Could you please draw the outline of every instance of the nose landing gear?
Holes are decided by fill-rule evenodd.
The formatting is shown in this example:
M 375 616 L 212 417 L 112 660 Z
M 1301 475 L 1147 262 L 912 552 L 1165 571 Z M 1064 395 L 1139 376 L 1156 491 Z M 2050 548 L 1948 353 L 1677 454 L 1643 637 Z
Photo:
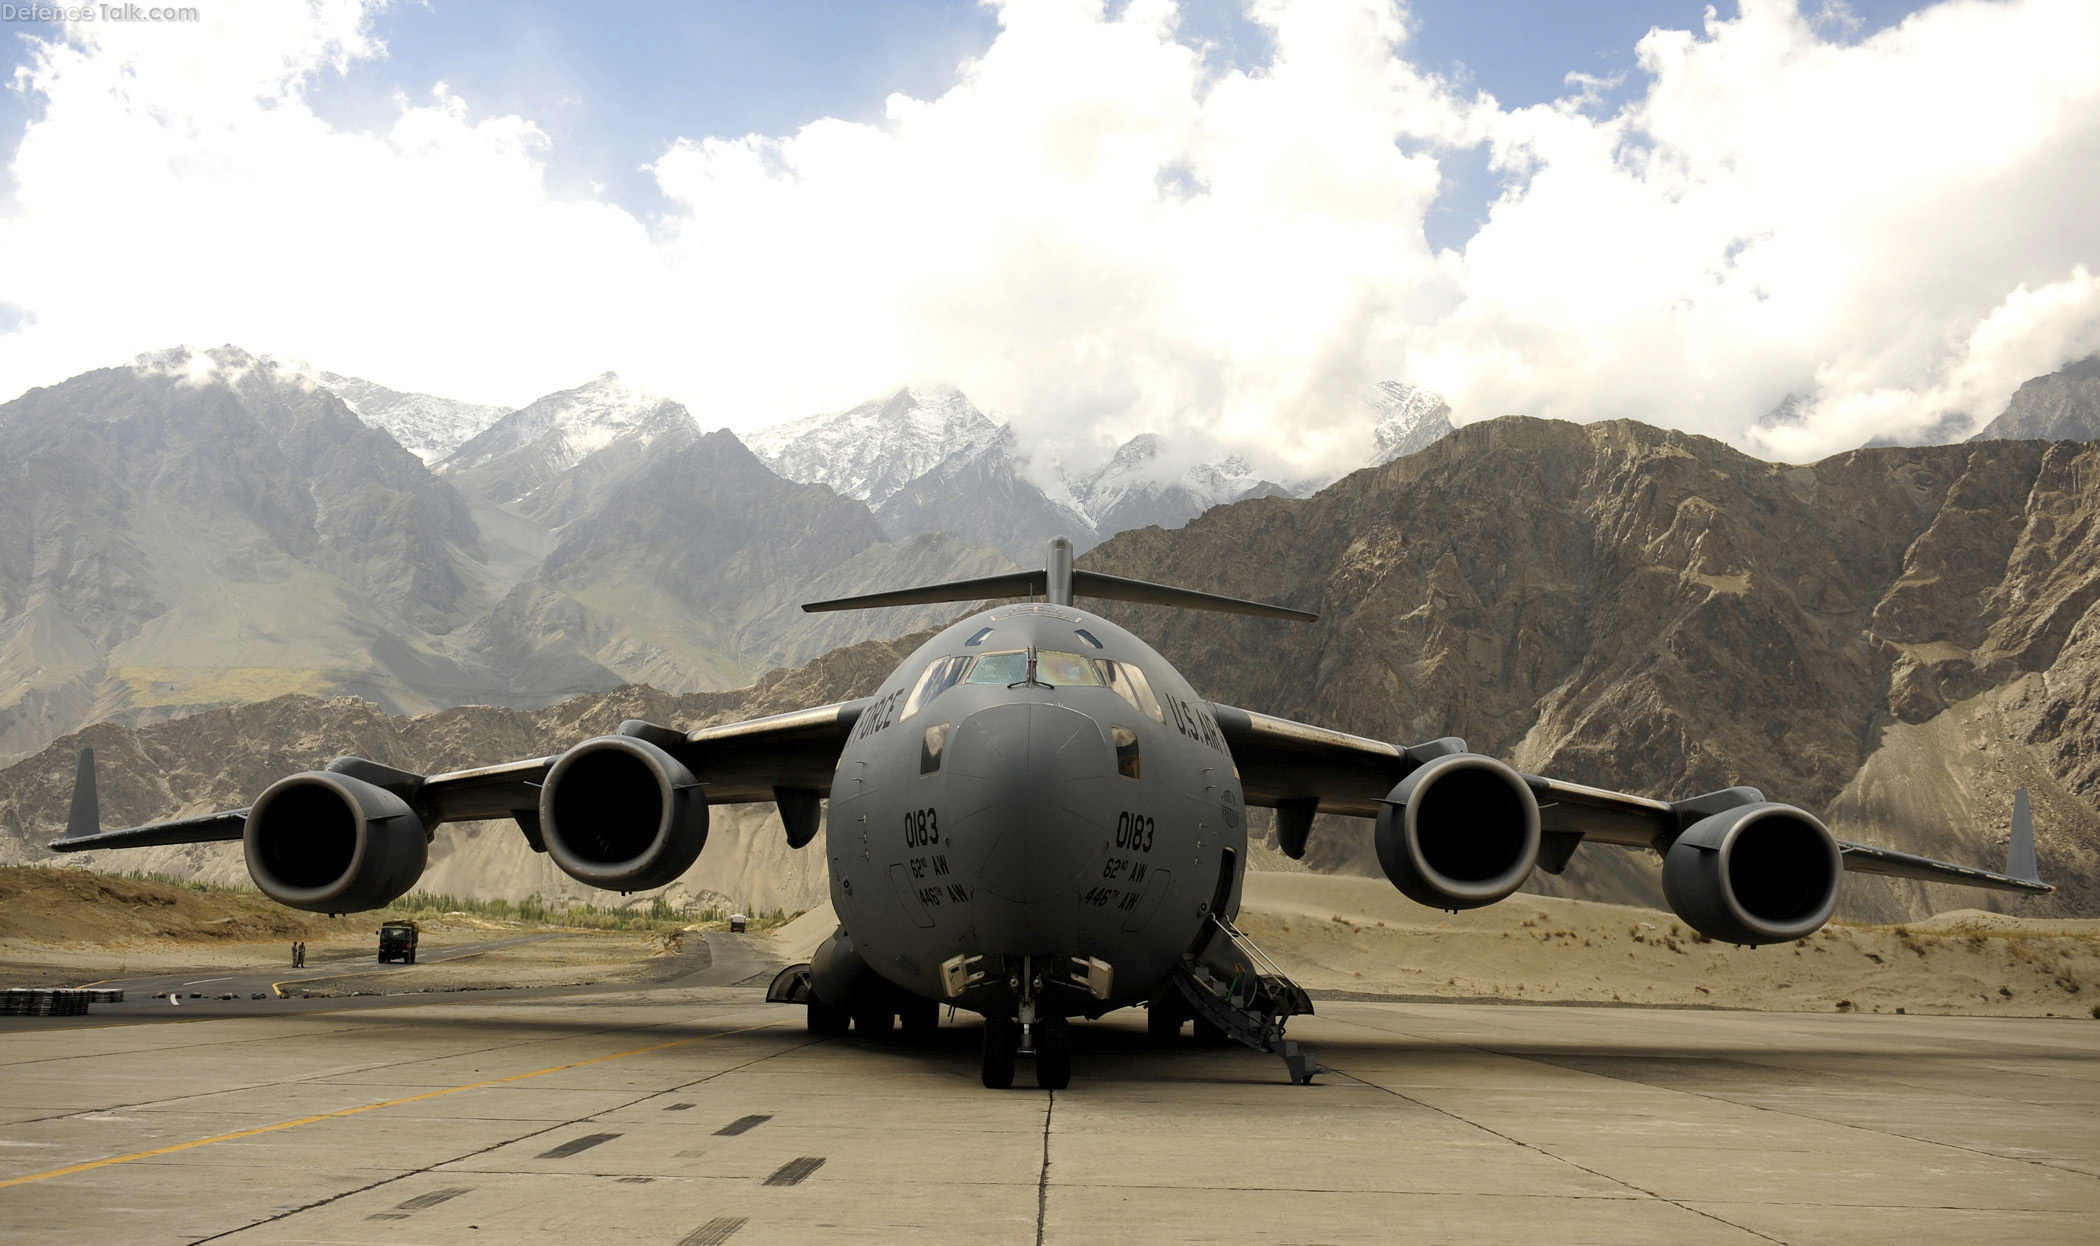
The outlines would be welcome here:
M 1028 1026 L 1035 1077 L 1037 1087 L 1048 1090 L 1067 1089 L 1071 1079 L 1072 1036 L 1070 1023 L 1064 1017 L 1041 1017 Z M 1017 1057 L 1021 1054 L 1021 1025 L 1014 1017 L 988 1016 L 984 1023 L 980 1078 L 985 1088 L 1010 1089 L 1015 1081 Z

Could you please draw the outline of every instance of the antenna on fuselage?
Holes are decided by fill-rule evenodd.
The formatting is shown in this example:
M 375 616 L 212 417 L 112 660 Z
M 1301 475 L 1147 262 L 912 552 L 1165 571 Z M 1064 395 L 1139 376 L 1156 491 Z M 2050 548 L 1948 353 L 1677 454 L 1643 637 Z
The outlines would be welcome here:
M 1049 541 L 1045 569 L 803 604 L 805 613 L 951 602 L 967 602 L 999 598 L 1041 596 L 1051 605 L 1073 605 L 1077 596 L 1306 622 L 1316 621 L 1317 614 L 1074 568 L 1072 543 L 1062 535 Z

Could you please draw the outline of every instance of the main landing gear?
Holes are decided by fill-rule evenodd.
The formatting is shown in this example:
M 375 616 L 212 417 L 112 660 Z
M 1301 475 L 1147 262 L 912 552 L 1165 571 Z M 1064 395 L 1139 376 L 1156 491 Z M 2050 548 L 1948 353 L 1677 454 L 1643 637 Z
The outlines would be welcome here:
M 1072 1066 L 1072 1027 L 1064 1017 L 1041 1017 L 1027 1027 L 1037 1087 L 1048 1090 L 1064 1089 L 1070 1085 Z M 1021 1054 L 1021 1024 L 1014 1018 L 994 1015 L 986 1018 L 983 1030 L 983 1047 L 981 1061 L 981 1081 L 986 1088 L 1010 1089 L 1015 1081 L 1017 1055 Z

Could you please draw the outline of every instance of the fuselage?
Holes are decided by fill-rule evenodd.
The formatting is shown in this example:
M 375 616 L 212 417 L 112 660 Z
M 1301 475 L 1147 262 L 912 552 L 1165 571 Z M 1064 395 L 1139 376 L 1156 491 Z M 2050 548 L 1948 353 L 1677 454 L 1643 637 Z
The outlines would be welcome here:
M 1074 1014 L 1141 1002 L 1157 990 L 1218 909 L 1236 914 L 1247 851 L 1243 793 L 1226 744 L 1208 707 L 1159 653 L 1117 625 L 1073 606 L 1026 603 L 995 608 L 950 626 L 914 653 L 879 688 L 839 757 L 825 833 L 833 903 L 853 947 L 870 970 L 911 993 L 982 1011 L 1011 1011 L 1024 965 L 1056 982 L 1077 959 L 1102 961 L 1114 969 L 1106 1000 L 1068 990 L 1044 994 L 1045 1007 Z M 973 983 L 958 997 L 943 990 L 941 964 L 971 957 Z

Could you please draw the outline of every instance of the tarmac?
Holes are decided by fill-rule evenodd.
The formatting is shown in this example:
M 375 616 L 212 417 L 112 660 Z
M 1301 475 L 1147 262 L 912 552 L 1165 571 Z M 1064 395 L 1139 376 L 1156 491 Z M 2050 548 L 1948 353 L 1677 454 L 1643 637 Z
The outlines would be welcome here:
M 1059 1242 L 1845 1242 L 2100 1242 L 2100 1021 L 1324 1000 L 1290 1029 L 1329 1069 L 1309 1088 L 1288 1085 L 1280 1060 L 1232 1047 L 1148 1048 L 1136 1011 L 1077 1026 L 1071 1089 L 1049 1092 L 981 1088 L 972 1019 L 950 1021 L 928 1045 L 811 1037 L 797 1008 L 762 1003 L 763 957 L 734 937 L 713 935 L 710 968 L 664 986 L 291 1001 L 214 1015 L 207 1007 L 95 1008 L 87 1018 L 11 1018 L 0 1032 L 0 1239 L 12 1243 L 502 1243 Z

